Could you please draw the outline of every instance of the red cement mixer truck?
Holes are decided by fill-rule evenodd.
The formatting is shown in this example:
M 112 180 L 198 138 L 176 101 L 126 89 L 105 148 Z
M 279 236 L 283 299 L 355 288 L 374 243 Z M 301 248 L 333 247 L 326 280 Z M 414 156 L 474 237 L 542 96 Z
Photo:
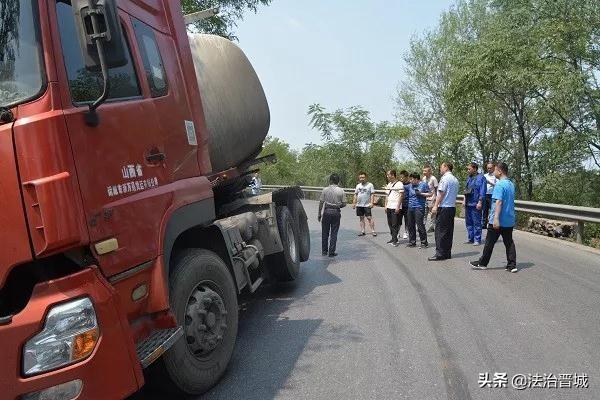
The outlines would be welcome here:
M 258 163 L 273 161 L 272 157 L 258 158 L 269 127 L 269 110 L 262 87 L 252 66 L 239 48 L 224 38 L 187 32 L 179 0 L 4 0 L 0 1 L 0 293 L 0 398 L 25 400 L 122 399 L 137 391 L 147 379 L 172 393 L 200 394 L 220 380 L 230 359 L 237 335 L 239 293 L 256 291 L 263 281 L 291 281 L 298 278 L 300 263 L 308 259 L 310 247 L 308 226 L 298 187 L 255 196 L 248 195 L 245 190 Z

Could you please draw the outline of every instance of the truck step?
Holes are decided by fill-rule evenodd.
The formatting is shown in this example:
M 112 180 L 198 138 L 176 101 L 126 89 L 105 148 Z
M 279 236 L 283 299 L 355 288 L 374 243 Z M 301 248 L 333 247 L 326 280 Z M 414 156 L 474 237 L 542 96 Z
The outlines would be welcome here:
M 137 344 L 136 349 L 138 358 L 143 368 L 147 367 L 155 361 L 184 335 L 182 327 L 176 327 L 174 328 L 156 330 L 151 333 L 149 337 Z

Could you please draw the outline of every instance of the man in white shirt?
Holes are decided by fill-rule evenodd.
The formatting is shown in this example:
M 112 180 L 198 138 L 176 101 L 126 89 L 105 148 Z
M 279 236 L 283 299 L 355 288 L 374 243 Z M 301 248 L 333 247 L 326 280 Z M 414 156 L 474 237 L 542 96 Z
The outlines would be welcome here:
M 459 188 L 459 183 L 452 173 L 453 169 L 453 164 L 449 162 L 444 162 L 440 167 L 440 173 L 442 176 L 439 183 L 438 192 L 434 206 L 431 211 L 437 217 L 435 233 L 436 245 L 436 254 L 432 257 L 428 258 L 429 261 L 439 261 L 451 258 L 451 252 L 453 241 L 454 221 L 456 210 L 456 200 Z
M 367 181 L 367 174 L 364 172 L 360 172 L 358 178 L 359 182 L 356 187 L 353 202 L 353 208 L 356 208 L 356 213 L 359 218 L 359 220 L 361 231 L 358 236 L 365 236 L 365 217 L 369 223 L 373 237 L 377 236 L 375 230 L 374 221 L 372 217 L 372 206 L 373 208 L 375 190 L 373 185 Z
M 253 177 L 250 184 L 251 191 L 253 195 L 260 195 L 261 190 L 262 186 L 262 181 L 258 172 L 256 172 Z
M 401 215 L 403 193 L 404 195 L 404 186 L 402 182 L 398 181 L 396 171 L 394 170 L 388 170 L 387 175 L 388 183 L 385 188 L 387 192 L 386 209 L 386 213 L 391 235 L 391 240 L 387 243 L 396 247 L 398 246 L 398 235 L 401 224 L 402 213 Z
M 487 182 L 487 189 L 484 203 L 482 211 L 483 215 L 482 222 L 482 229 L 487 229 L 489 212 L 492 204 L 492 196 L 497 180 L 494 174 L 495 168 L 495 164 L 490 162 L 486 167 L 488 173 L 484 174 L 484 176 Z
M 429 227 L 427 230 L 429 232 L 434 232 L 435 226 L 435 217 L 431 213 L 436 198 L 438 185 L 438 181 L 436 177 L 432 174 L 432 169 L 430 165 L 425 165 L 422 171 L 423 173 L 423 181 L 427 183 L 429 187 L 429 193 L 432 193 L 426 200 L 426 208 L 425 215 L 426 221 L 429 217 Z

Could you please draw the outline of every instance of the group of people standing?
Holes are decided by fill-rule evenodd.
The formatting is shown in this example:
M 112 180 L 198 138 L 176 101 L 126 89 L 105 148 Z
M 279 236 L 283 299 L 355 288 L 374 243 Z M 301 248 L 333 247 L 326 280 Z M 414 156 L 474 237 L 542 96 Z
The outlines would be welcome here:
M 429 247 L 425 225 L 425 217 L 427 213 L 427 201 L 431 199 L 431 185 L 437 186 L 437 182 L 433 179 L 430 184 L 422 180 L 420 174 L 415 172 L 411 174 L 404 170 L 398 175 L 395 170 L 388 170 L 387 175 L 388 183 L 385 188 L 387 195 L 386 204 L 385 206 L 388 224 L 392 238 L 387 242 L 391 245 L 397 247 L 399 244 L 398 236 L 403 220 L 405 224 L 405 230 L 408 234 L 408 247 L 416 247 L 417 235 L 418 230 L 420 242 L 420 247 L 425 248 Z
M 431 166 L 427 165 L 422 169 L 422 174 L 391 170 L 387 172 L 388 183 L 384 188 L 386 195 L 385 211 L 391 237 L 388 244 L 398 248 L 400 228 L 404 222 L 408 240 L 407 248 L 417 247 L 417 232 L 421 249 L 429 247 L 427 232 L 435 232 L 435 254 L 427 259 L 431 261 L 450 260 L 454 233 L 454 221 L 456 214 L 456 202 L 459 191 L 459 182 L 453 174 L 453 164 L 445 161 L 440 167 L 441 178 L 439 182 L 433 174 Z M 508 166 L 504 163 L 488 163 L 486 167 L 487 173 L 479 173 L 479 166 L 475 163 L 470 163 L 467 167 L 468 177 L 465 184 L 463 204 L 467 231 L 467 243 L 478 247 L 482 242 L 482 231 L 487 230 L 484 249 L 480 259 L 469 263 L 475 269 L 486 269 L 496 242 L 501 235 L 506 248 L 507 262 L 506 269 L 512 272 L 517 272 L 516 261 L 516 252 L 512 234 L 515 224 L 514 198 L 515 190 L 514 185 L 508 178 Z M 321 195 L 319 206 L 319 219 L 322 223 L 322 245 L 323 255 L 336 256 L 337 233 L 340 225 L 341 209 L 346 206 L 346 198 L 343 189 L 338 187 L 339 177 L 334 173 L 330 179 L 330 186 L 324 189 Z M 366 173 L 361 172 L 358 177 L 359 182 L 356 186 L 352 205 L 360 222 L 360 236 L 365 236 L 367 223 L 373 236 L 377 236 L 372 211 L 375 201 L 375 187 L 368 181 Z M 425 227 L 429 215 L 428 229 Z

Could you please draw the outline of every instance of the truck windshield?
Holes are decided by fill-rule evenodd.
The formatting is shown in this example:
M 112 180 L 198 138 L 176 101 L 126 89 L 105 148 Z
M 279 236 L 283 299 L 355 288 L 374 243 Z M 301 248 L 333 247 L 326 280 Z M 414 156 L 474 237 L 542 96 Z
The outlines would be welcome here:
M 41 46 L 39 38 L 38 7 L 37 0 L 0 0 L 0 107 L 7 107 L 16 105 L 32 98 L 40 93 L 44 85 Z

